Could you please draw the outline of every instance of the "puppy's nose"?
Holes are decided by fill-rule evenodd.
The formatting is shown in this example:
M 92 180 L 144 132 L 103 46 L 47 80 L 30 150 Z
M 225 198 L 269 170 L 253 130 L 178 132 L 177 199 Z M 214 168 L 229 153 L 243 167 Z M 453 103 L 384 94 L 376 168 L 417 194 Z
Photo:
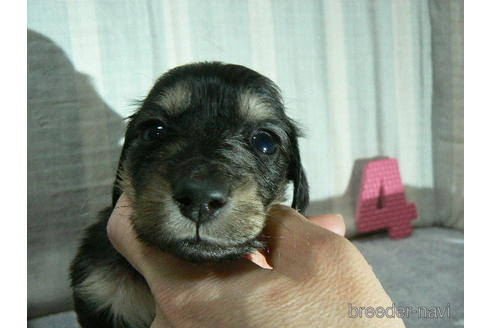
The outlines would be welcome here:
M 217 217 L 220 211 L 227 203 L 229 194 L 229 190 L 221 184 L 213 181 L 190 179 L 185 179 L 176 184 L 174 191 L 174 197 L 179 207 L 182 214 L 193 221 L 202 223 Z

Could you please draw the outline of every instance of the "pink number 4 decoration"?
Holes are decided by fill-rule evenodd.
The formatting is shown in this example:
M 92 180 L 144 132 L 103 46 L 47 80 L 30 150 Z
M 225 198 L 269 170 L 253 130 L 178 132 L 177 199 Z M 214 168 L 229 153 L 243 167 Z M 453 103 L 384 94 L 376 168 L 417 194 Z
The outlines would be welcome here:
M 395 159 L 385 159 L 370 162 L 365 165 L 361 184 L 356 216 L 356 223 L 358 231 L 362 233 L 384 229 L 388 229 L 390 238 L 395 239 L 408 237 L 412 232 L 412 228 L 411 221 L 417 218 L 417 211 L 415 203 L 406 203 L 404 187 L 402 183 L 397 160 Z

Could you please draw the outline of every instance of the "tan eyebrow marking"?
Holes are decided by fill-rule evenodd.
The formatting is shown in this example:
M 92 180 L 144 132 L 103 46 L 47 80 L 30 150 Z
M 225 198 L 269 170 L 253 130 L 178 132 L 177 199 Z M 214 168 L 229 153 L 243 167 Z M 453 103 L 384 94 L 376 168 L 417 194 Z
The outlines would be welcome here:
M 181 83 L 174 86 L 163 91 L 163 93 L 157 98 L 156 103 L 160 106 L 166 111 L 171 114 L 176 114 L 182 112 L 186 110 L 190 104 L 191 100 L 191 91 L 187 85 L 183 83 Z
M 265 101 L 259 96 L 250 91 L 244 91 L 239 94 L 238 104 L 239 102 L 239 111 L 247 118 L 255 120 L 260 120 L 270 118 L 273 116 L 273 111 L 269 104 Z

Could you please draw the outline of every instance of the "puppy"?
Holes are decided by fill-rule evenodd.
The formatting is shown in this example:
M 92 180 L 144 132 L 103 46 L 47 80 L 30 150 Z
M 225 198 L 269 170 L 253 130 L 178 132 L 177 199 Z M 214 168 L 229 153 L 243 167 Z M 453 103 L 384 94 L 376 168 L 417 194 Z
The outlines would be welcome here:
M 149 327 L 154 317 L 154 303 L 146 282 L 111 245 L 106 236 L 107 221 L 120 195 L 125 192 L 133 203 L 132 223 L 139 237 L 143 242 L 188 261 L 199 262 L 233 260 L 264 247 L 260 237 L 270 207 L 282 201 L 289 181 L 293 183 L 293 207 L 303 212 L 308 203 L 308 185 L 301 163 L 298 145 L 298 129 L 286 115 L 278 88 L 267 78 L 243 66 L 213 62 L 186 65 L 175 68 L 160 77 L 135 114 L 130 117 L 113 192 L 113 207 L 103 211 L 99 221 L 87 229 L 78 252 L 71 266 L 71 278 L 76 311 L 81 327 L 125 327 L 130 328 Z

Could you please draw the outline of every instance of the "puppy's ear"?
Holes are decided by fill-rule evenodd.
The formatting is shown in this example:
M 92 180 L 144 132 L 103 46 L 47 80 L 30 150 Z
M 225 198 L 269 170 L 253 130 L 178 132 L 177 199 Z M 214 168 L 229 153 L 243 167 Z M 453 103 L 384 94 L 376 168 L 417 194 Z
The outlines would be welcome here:
M 292 148 L 291 161 L 289 167 L 289 172 L 288 176 L 289 180 L 293 181 L 293 196 L 292 207 L 302 213 L 303 213 L 308 205 L 309 201 L 309 189 L 308 184 L 304 170 L 301 163 L 300 154 L 297 139 L 297 137 L 293 137 L 291 141 Z
M 121 186 L 121 173 L 123 169 L 123 164 L 126 158 L 126 152 L 128 148 L 129 142 L 128 143 L 128 138 L 125 138 L 125 140 L 121 153 L 117 169 L 116 177 L 114 183 L 113 182 L 112 201 L 112 207 L 114 208 L 117 202 L 123 191 L 122 190 L 120 186 Z

